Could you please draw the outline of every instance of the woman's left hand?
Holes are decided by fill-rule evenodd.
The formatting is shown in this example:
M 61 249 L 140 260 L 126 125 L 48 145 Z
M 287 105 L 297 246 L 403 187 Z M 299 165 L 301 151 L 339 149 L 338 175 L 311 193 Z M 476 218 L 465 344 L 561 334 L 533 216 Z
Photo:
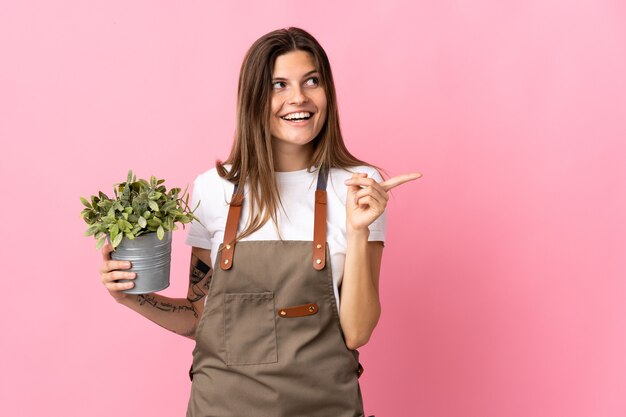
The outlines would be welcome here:
M 354 230 L 365 230 L 384 212 L 388 199 L 388 191 L 393 188 L 404 183 L 415 180 L 423 176 L 420 172 L 415 173 L 400 175 L 379 183 L 374 178 L 368 178 L 366 173 L 354 173 L 351 178 L 344 182 L 348 187 L 346 202 L 347 228 Z

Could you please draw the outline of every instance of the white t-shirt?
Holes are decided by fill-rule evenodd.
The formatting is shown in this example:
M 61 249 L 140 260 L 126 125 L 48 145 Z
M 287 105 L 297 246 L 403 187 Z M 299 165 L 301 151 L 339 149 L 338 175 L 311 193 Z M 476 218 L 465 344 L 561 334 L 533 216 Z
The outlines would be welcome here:
M 186 244 L 193 246 L 211 250 L 211 261 L 214 266 L 220 244 L 223 240 L 229 204 L 234 188 L 234 184 L 220 177 L 214 167 L 196 177 L 190 202 L 193 209 L 200 200 L 200 205 L 194 213 L 207 228 L 194 221 L 190 224 Z M 279 205 L 277 216 L 280 233 L 284 240 L 313 240 L 314 212 L 314 205 L 318 171 L 314 169 L 310 173 L 304 170 L 276 173 L 277 182 L 284 212 Z M 335 296 L 339 307 L 339 294 L 338 290 L 342 280 L 347 246 L 346 235 L 346 210 L 345 206 L 347 187 L 343 182 L 352 176 L 351 172 L 338 168 L 332 168 L 329 172 L 327 186 L 327 239 L 331 260 Z M 271 218 L 262 228 L 241 240 L 280 240 Z M 385 241 L 386 225 L 386 211 L 370 225 L 369 241 Z M 247 222 L 249 209 L 248 188 L 247 183 L 244 188 L 244 202 L 239 223 L 238 234 L 242 232 Z M 367 166 L 359 166 L 350 169 L 355 172 L 366 173 L 380 183 L 383 179 L 375 168 Z

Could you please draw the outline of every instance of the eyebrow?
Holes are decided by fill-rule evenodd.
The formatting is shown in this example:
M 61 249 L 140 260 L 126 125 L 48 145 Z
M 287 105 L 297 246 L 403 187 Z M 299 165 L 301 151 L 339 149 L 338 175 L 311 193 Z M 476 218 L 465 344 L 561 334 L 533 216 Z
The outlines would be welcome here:
M 314 69 L 304 74 L 303 77 L 304 78 L 314 73 L 316 73 L 319 71 L 316 69 Z M 275 81 L 279 80 L 281 81 L 285 81 L 288 79 L 281 77 L 273 77 L 272 80 Z

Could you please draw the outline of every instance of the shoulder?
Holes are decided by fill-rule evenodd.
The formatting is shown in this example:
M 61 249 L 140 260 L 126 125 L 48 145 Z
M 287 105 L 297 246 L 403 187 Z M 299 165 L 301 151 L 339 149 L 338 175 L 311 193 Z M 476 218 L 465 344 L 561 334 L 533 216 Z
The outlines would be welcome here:
M 217 171 L 217 167 L 213 167 L 199 174 L 194 181 L 195 186 L 205 187 L 209 186 L 212 188 L 227 189 L 230 184 L 231 189 L 235 186 L 233 184 L 223 178 L 220 177 Z M 227 168 L 230 168 L 230 165 L 226 165 Z
M 203 198 L 211 204 L 216 204 L 218 201 L 227 203 L 227 196 L 231 196 L 234 188 L 234 184 L 219 176 L 216 168 L 213 167 L 197 175 L 194 181 L 194 188 L 193 192 L 196 198 L 196 199 Z

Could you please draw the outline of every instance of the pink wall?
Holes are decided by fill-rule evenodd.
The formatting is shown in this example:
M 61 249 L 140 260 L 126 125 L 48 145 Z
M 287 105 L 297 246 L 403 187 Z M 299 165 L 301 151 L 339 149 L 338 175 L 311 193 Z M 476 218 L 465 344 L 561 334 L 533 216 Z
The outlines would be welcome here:
M 93 241 L 84 237 L 79 196 L 110 188 L 132 168 L 141 176 L 159 175 L 182 187 L 227 154 L 232 137 L 237 74 L 244 52 L 257 37 L 273 29 L 295 24 L 309 30 L 324 44 L 335 70 L 343 127 L 350 148 L 359 156 L 387 168 L 392 175 L 417 169 L 425 174 L 418 182 L 398 188 L 388 207 L 388 237 L 381 280 L 383 316 L 372 341 L 361 351 L 366 371 L 361 380 L 368 412 L 380 416 L 463 417 L 626 416 L 626 255 L 625 99 L 626 91 L 626 6 L 618 1 L 373 1 L 293 3 L 273 2 L 58 1 L 4 1 L 0 7 L 0 136 L 2 140 L 2 280 L 0 411 L 1 416 L 183 416 L 190 387 L 187 374 L 193 342 L 170 334 L 113 302 L 98 280 L 99 255 Z M 181 297 L 186 287 L 189 252 L 182 231 L 174 235 L 173 285 L 164 293 Z

